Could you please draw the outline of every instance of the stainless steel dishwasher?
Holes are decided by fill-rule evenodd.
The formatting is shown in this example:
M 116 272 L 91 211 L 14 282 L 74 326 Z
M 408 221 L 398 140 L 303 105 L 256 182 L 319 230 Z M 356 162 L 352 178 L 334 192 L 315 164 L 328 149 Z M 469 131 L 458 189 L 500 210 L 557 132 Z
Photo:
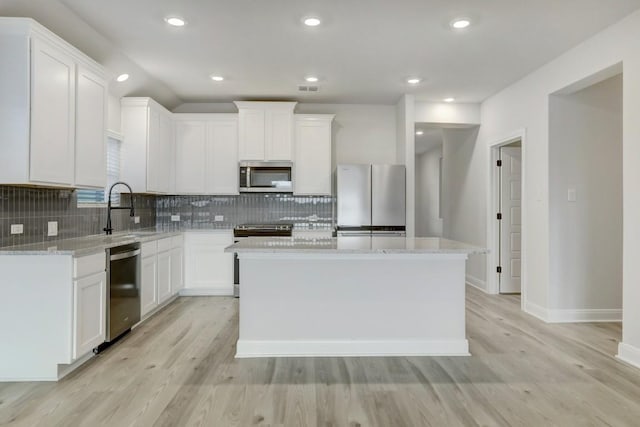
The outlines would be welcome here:
M 141 306 L 140 299 L 141 269 L 141 252 L 139 242 L 107 249 L 108 268 L 107 273 L 108 288 L 106 317 L 107 332 L 106 330 L 107 343 L 114 341 L 119 337 L 130 330 L 132 326 L 140 321 Z

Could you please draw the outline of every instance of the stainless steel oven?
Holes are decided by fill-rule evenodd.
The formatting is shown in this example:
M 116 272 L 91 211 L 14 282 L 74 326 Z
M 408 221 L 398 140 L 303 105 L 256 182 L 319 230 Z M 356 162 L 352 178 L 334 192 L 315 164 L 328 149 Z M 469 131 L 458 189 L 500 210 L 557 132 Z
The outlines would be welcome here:
M 292 162 L 240 162 L 239 167 L 239 192 L 293 192 L 292 173 Z
M 251 237 L 272 237 L 276 236 L 285 237 L 292 237 L 293 224 L 289 223 L 280 223 L 278 224 L 248 224 L 240 225 L 234 228 L 234 242 L 236 243 L 243 239 Z M 236 252 L 234 253 L 234 296 L 239 298 L 240 286 L 240 261 Z
M 108 264 L 107 275 L 108 286 L 107 291 L 107 335 L 106 342 L 111 342 L 129 330 L 134 325 L 140 321 L 141 313 L 140 291 L 141 277 L 141 252 L 139 242 L 107 249 Z

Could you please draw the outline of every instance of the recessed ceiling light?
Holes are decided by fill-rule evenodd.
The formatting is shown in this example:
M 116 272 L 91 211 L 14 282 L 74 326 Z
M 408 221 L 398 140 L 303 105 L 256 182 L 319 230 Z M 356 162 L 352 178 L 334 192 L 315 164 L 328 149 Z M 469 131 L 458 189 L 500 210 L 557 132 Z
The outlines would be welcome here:
M 315 17 L 305 17 L 303 21 L 305 25 L 313 27 L 320 25 L 321 21 L 319 18 Z
M 421 79 L 416 77 L 412 77 L 412 78 L 407 79 L 407 83 L 414 85 L 415 85 L 421 82 Z
M 449 97 L 442 100 L 445 102 L 450 103 L 451 103 L 455 101 L 455 98 L 451 97 Z
M 216 75 L 211 75 L 210 78 L 214 81 L 219 82 L 224 80 L 224 77 Z
M 128 80 L 129 76 L 130 75 L 125 73 L 118 76 L 117 75 L 116 81 L 119 82 L 123 82 L 127 80 Z
M 424 133 L 422 130 L 418 130 L 417 132 L 416 130 L 416 135 L 420 136 L 421 135 L 425 134 Z
M 182 18 L 176 17 L 166 17 L 165 20 L 166 23 L 172 26 L 179 27 L 181 27 L 185 25 L 186 23 Z
M 311 83 L 318 82 L 318 77 L 313 76 L 309 76 L 305 78 L 306 81 Z
M 450 26 L 455 29 L 463 29 L 468 27 L 471 23 L 469 19 L 465 18 L 454 19 L 450 24 Z

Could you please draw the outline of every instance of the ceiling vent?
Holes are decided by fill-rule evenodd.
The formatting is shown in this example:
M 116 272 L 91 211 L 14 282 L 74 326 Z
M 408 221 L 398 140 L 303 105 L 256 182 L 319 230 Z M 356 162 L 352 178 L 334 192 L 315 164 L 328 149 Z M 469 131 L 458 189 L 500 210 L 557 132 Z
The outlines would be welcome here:
M 313 86 L 302 85 L 298 86 L 298 91 L 301 92 L 319 92 L 319 87 L 317 86 Z

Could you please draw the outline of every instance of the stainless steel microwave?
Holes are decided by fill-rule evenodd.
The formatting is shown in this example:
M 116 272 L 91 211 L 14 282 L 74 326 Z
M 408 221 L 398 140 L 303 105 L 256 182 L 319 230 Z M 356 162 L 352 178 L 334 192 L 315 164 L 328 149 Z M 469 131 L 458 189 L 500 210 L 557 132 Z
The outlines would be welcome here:
M 276 192 L 289 193 L 293 191 L 292 176 L 292 162 L 239 162 L 239 192 Z

